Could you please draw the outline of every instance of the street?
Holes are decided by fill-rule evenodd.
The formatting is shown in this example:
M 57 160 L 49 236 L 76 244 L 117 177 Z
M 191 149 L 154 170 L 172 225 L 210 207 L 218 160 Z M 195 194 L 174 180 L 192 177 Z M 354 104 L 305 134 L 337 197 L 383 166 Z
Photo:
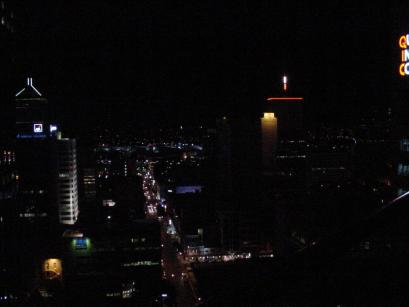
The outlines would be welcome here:
M 161 226 L 162 261 L 163 278 L 169 281 L 170 285 L 174 288 L 176 295 L 177 307 L 189 307 L 194 306 L 201 302 L 201 298 L 197 293 L 196 281 L 194 275 L 191 271 L 190 264 L 185 263 L 182 255 L 173 244 L 172 235 L 169 232 L 169 216 L 165 216 L 159 219 Z M 154 178 L 153 177 L 153 168 L 151 164 L 147 163 L 146 171 L 143 177 L 143 188 L 146 201 L 145 208 L 146 218 L 150 219 L 154 218 L 157 219 L 157 206 L 159 205 L 158 188 Z

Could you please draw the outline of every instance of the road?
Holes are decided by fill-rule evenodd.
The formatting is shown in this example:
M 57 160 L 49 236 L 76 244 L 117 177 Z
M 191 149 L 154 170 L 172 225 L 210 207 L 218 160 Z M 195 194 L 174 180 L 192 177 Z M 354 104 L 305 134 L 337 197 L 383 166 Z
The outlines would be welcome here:
M 163 269 L 165 278 L 174 286 L 177 296 L 176 298 L 178 307 L 190 307 L 195 306 L 196 300 L 192 290 L 192 286 L 194 282 L 192 284 L 192 277 L 189 273 L 185 264 L 183 263 L 182 256 L 179 255 L 175 247 L 173 246 L 171 237 L 165 231 L 162 227 L 162 242 L 163 246 L 162 251 Z
M 195 306 L 201 300 L 198 295 L 196 289 L 196 281 L 192 272 L 187 269 L 188 264 L 184 264 L 183 257 L 178 252 L 172 241 L 171 235 L 167 233 L 169 219 L 167 216 L 160 219 L 161 227 L 162 259 L 163 270 L 164 276 L 174 288 L 176 293 L 176 301 L 178 307 L 190 307 Z M 153 169 L 152 165 L 148 163 L 146 166 L 146 170 L 143 176 L 143 189 L 146 200 L 145 206 L 146 218 L 149 219 L 157 219 L 157 207 L 159 204 L 157 197 L 158 186 L 153 176 Z

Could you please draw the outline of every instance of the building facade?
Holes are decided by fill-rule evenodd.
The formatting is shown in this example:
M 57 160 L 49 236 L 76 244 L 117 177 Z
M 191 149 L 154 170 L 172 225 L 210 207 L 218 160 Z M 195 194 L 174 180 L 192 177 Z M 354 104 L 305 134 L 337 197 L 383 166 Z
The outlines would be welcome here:
M 58 139 L 56 145 L 57 145 L 58 165 L 57 197 L 59 220 L 60 224 L 65 224 L 72 225 L 77 221 L 79 213 L 78 200 L 78 188 L 77 184 L 78 180 L 77 170 L 76 147 L 76 143 L 75 139 Z
M 62 139 L 57 126 L 51 119 L 48 101 L 33 84 L 32 78 L 27 78 L 26 85 L 15 96 L 16 121 L 15 126 L 16 170 L 18 178 L 17 185 L 17 207 L 21 218 L 37 219 L 42 218 L 63 224 L 74 224 L 78 218 L 78 198 L 76 152 L 76 142 L 72 139 Z

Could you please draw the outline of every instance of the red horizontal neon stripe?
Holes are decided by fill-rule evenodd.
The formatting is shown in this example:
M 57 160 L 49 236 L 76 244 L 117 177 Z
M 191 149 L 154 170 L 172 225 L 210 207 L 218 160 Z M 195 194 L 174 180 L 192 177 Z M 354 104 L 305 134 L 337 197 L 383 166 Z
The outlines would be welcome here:
M 271 97 L 267 98 L 267 101 L 301 101 L 304 99 L 301 97 Z

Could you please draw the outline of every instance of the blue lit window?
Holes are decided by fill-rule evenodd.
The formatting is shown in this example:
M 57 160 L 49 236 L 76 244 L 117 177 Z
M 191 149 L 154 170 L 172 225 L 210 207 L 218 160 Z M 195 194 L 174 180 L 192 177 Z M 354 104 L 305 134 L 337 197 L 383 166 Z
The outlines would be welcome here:
M 400 150 L 405 152 L 409 152 L 409 139 L 402 139 L 400 142 Z
M 77 238 L 79 239 L 75 239 L 74 242 L 75 249 L 87 249 L 87 240 L 84 238 Z
M 398 167 L 398 175 L 403 176 L 409 176 L 409 165 L 403 164 L 399 164 Z

